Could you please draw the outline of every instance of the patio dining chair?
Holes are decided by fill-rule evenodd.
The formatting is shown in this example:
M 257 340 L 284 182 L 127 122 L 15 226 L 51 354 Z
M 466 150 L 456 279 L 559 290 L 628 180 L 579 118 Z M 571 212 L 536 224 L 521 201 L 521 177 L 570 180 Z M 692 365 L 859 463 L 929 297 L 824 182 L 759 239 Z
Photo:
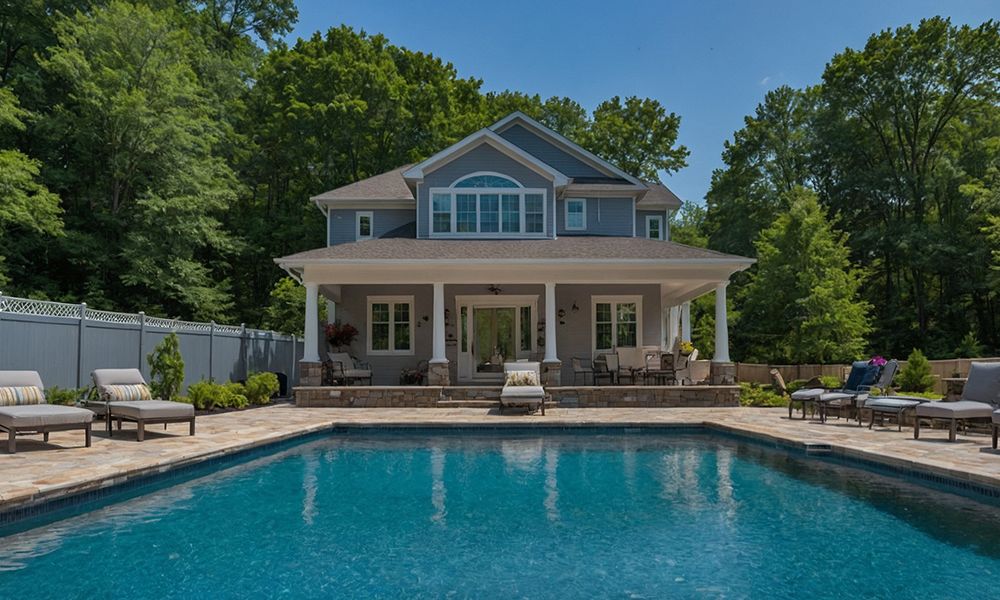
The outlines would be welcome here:
M 604 353 L 598 355 L 593 362 L 594 371 L 593 376 L 594 384 L 597 385 L 599 380 L 607 379 L 609 385 L 613 385 L 617 382 L 618 362 L 617 354 L 611 353 Z
M 595 372 L 593 366 L 584 366 L 581 358 L 573 356 L 571 360 L 574 378 L 574 385 L 578 385 L 578 381 L 581 377 L 583 381 L 583 385 L 587 385 L 587 379 L 589 375 L 591 384 L 594 384 L 594 374 Z

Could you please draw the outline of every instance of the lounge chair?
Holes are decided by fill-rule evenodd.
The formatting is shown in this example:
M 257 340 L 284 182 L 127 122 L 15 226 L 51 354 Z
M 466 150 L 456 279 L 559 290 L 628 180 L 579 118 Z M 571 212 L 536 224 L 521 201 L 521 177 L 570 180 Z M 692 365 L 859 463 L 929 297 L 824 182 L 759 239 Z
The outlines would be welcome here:
M 838 417 L 842 415 L 844 409 L 857 409 L 857 401 L 865 398 L 878 379 L 881 368 L 866 361 L 855 361 L 852 365 L 851 371 L 843 388 L 836 390 L 831 390 L 819 395 L 815 400 L 820 412 L 820 421 L 825 424 L 827 416 L 831 409 L 837 409 Z
M 545 412 L 545 400 L 546 394 L 541 384 L 540 362 L 515 362 L 513 363 L 504 363 L 505 382 L 500 395 L 500 413 L 503 414 L 505 408 L 518 407 L 525 407 L 530 414 L 540 408 L 543 416 Z
M 85 431 L 85 447 L 91 447 L 93 412 L 82 408 L 47 404 L 45 398 L 42 380 L 36 371 L 0 371 L 0 429 L 8 433 L 7 451 L 12 454 L 16 452 L 16 435 L 42 434 L 45 442 L 49 441 L 49 432 L 80 429 Z
M 597 356 L 593 361 L 594 369 L 594 382 L 597 386 L 597 381 L 603 379 L 607 378 L 609 385 L 615 385 L 617 382 L 617 378 L 619 370 L 619 356 L 615 353 L 604 353 Z
M 112 435 L 111 420 L 116 420 L 119 431 L 123 421 L 135 422 L 137 426 L 137 441 L 144 441 L 145 426 L 149 424 L 163 424 L 185 422 L 189 423 L 189 435 L 195 435 L 195 413 L 193 405 L 186 403 L 153 399 L 140 370 L 134 369 L 98 369 L 93 371 L 92 378 L 101 400 L 94 403 L 100 413 L 105 415 L 108 435 Z
M 351 385 L 358 381 L 366 381 L 368 385 L 372 385 L 373 372 L 369 365 L 356 360 L 349 353 L 335 353 L 329 352 L 328 356 L 331 366 L 333 379 L 343 381 L 345 385 Z
M 969 375 L 959 401 L 953 402 L 940 401 L 922 403 L 915 407 L 914 432 L 914 440 L 919 438 L 921 420 L 933 421 L 940 420 L 949 421 L 949 441 L 954 442 L 956 438 L 956 431 L 959 423 L 964 425 L 973 420 L 985 420 L 994 423 L 993 416 L 995 411 L 1000 408 L 1000 363 L 972 362 L 970 366 Z

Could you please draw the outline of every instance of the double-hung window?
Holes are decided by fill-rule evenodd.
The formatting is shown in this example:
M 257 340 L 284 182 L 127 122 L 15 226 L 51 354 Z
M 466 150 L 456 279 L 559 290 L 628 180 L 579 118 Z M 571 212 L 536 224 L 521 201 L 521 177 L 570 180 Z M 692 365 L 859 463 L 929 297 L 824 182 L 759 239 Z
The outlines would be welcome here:
M 530 237 L 544 236 L 547 222 L 546 199 L 546 190 L 526 188 L 509 177 L 491 173 L 481 173 L 463 177 L 447 188 L 431 188 L 430 193 L 430 232 L 432 236 L 458 236 L 479 235 L 485 237 L 497 237 L 523 235 Z
M 356 213 L 356 240 L 362 240 L 371 239 L 373 236 L 373 213 L 370 211 L 360 211 Z
M 593 339 L 595 351 L 606 351 L 618 348 L 637 348 L 641 346 L 641 297 L 637 296 L 615 297 L 593 296 Z
M 650 239 L 663 240 L 664 238 L 664 233 L 663 216 L 656 216 L 650 215 L 646 217 L 646 237 Z
M 414 351 L 412 339 L 413 319 L 413 296 L 368 296 L 368 354 L 391 354 L 412 355 Z
M 565 229 L 568 231 L 580 231 L 586 229 L 587 216 L 586 215 L 586 200 L 579 198 L 572 198 L 565 201 Z

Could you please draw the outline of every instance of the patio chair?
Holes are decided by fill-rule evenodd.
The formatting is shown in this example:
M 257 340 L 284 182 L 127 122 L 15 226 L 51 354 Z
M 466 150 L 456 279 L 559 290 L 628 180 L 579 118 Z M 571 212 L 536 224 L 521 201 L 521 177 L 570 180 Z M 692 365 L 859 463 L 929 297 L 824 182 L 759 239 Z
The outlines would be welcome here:
M 584 366 L 581 358 L 577 357 L 572 357 L 571 360 L 574 378 L 574 385 L 578 385 L 578 379 L 583 378 L 583 385 L 587 385 L 587 380 L 588 374 L 592 385 L 594 382 L 594 368 L 591 366 Z
M 0 371 L 0 429 L 8 433 L 7 451 L 12 454 L 16 452 L 16 435 L 43 434 L 43 441 L 48 442 L 50 432 L 68 430 L 83 429 L 85 433 L 85 447 L 91 447 L 92 420 L 94 415 L 92 411 L 75 407 L 47 404 L 44 394 L 44 386 L 37 371 Z
M 328 355 L 332 376 L 336 380 L 343 381 L 345 385 L 351 385 L 358 381 L 367 381 L 367 385 L 372 385 L 373 372 L 369 364 L 359 361 L 347 353 L 334 353 L 330 352 Z
M 598 380 L 607 379 L 609 385 L 613 385 L 617 382 L 618 364 L 618 358 L 616 354 L 610 353 L 599 354 L 593 361 L 594 372 L 593 376 L 595 386 Z
M 914 432 L 914 439 L 919 439 L 921 421 L 926 420 L 932 423 L 936 420 L 948 421 L 949 425 L 949 441 L 956 442 L 956 432 L 958 424 L 967 425 L 969 421 L 987 420 L 995 430 L 994 412 L 1000 408 L 1000 363 L 972 362 L 967 380 L 960 400 L 955 402 L 935 401 L 922 403 L 915 407 Z
M 502 415 L 506 408 L 519 407 L 524 407 L 529 414 L 539 409 L 544 416 L 546 394 L 541 383 L 541 362 L 509 362 L 504 364 L 505 382 L 501 392 L 499 410 Z
M 112 434 L 111 420 L 117 421 L 117 429 L 121 430 L 122 421 L 136 422 L 137 427 L 137 441 L 144 441 L 145 426 L 151 424 L 163 424 L 165 430 L 168 423 L 189 423 L 189 435 L 195 435 L 195 415 L 194 406 L 186 403 L 153 399 L 145 381 L 139 369 L 131 369 L 97 369 L 92 372 L 92 379 L 101 400 L 97 402 L 88 402 L 88 407 L 91 403 L 96 404 L 105 417 L 109 438 Z
M 831 409 L 837 409 L 839 419 L 845 409 L 856 409 L 858 397 L 866 397 L 878 378 L 881 368 L 866 361 L 854 361 L 849 376 L 843 387 L 838 390 L 829 390 L 816 397 L 814 401 L 819 408 L 820 420 L 824 424 Z
M 672 354 L 661 352 L 657 352 L 647 354 L 647 366 L 645 375 L 647 379 L 652 379 L 655 385 L 672 385 L 677 383 L 677 377 Z

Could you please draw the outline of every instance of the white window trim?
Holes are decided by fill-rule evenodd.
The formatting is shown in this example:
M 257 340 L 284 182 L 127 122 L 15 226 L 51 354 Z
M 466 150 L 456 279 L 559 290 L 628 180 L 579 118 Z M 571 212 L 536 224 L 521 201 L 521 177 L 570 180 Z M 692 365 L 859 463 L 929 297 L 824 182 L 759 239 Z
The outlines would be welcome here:
M 587 229 L 587 200 L 584 198 L 567 198 L 564 203 L 564 229 L 567 231 L 583 231 Z M 569 209 L 570 203 L 577 202 L 582 204 L 583 209 L 582 213 L 583 223 L 582 227 L 572 227 L 569 225 L 570 219 L 569 220 L 570 213 Z
M 372 239 L 374 236 L 374 219 L 372 211 L 358 211 L 355 213 L 356 235 L 356 241 Z M 361 236 L 361 218 L 367 216 L 369 220 L 369 235 L 365 236 Z
M 645 237 L 651 239 L 664 240 L 664 225 L 665 221 L 663 215 L 647 215 L 645 218 Z M 659 222 L 659 237 L 655 238 L 650 238 L 650 224 L 654 221 Z
M 414 356 L 416 319 L 414 311 L 414 296 L 368 296 L 366 306 L 367 338 L 367 354 L 374 356 L 384 356 L 388 355 L 401 356 Z M 372 313 L 372 305 L 376 303 L 389 304 L 389 350 L 372 350 L 373 333 L 372 331 L 373 325 L 371 317 Z M 395 317 L 394 304 L 409 304 L 410 348 L 406 350 L 395 350 Z
M 594 353 L 617 350 L 617 311 L 615 305 L 622 303 L 636 303 L 636 348 L 643 348 L 642 334 L 643 328 L 642 323 L 643 319 L 642 300 L 642 295 L 630 295 L 628 296 L 591 296 L 591 327 L 592 339 L 591 346 Z M 612 348 L 598 348 L 596 332 L 596 306 L 600 303 L 612 303 L 612 335 L 613 343 Z
M 480 171 L 463 175 L 452 182 L 451 186 L 430 188 L 427 195 L 428 237 L 435 238 L 533 238 L 548 238 L 549 205 L 547 190 L 543 188 L 527 188 L 515 179 L 505 174 L 488 171 Z M 479 206 L 479 196 L 487 194 L 505 195 L 516 195 L 520 198 L 518 205 L 520 219 L 518 232 L 480 232 L 482 221 L 482 212 Z M 456 194 L 477 194 L 476 232 L 457 232 L 457 201 Z M 540 195 L 542 199 L 542 232 L 526 233 L 526 214 L 525 207 L 526 197 L 530 194 Z M 450 215 L 449 232 L 434 232 L 434 194 L 446 194 L 450 196 Z M 521 187 L 479 188 L 470 188 L 454 187 L 458 183 L 468 178 L 482 175 L 490 175 L 504 178 L 514 182 Z M 502 229 L 502 206 L 499 211 L 500 229 Z

